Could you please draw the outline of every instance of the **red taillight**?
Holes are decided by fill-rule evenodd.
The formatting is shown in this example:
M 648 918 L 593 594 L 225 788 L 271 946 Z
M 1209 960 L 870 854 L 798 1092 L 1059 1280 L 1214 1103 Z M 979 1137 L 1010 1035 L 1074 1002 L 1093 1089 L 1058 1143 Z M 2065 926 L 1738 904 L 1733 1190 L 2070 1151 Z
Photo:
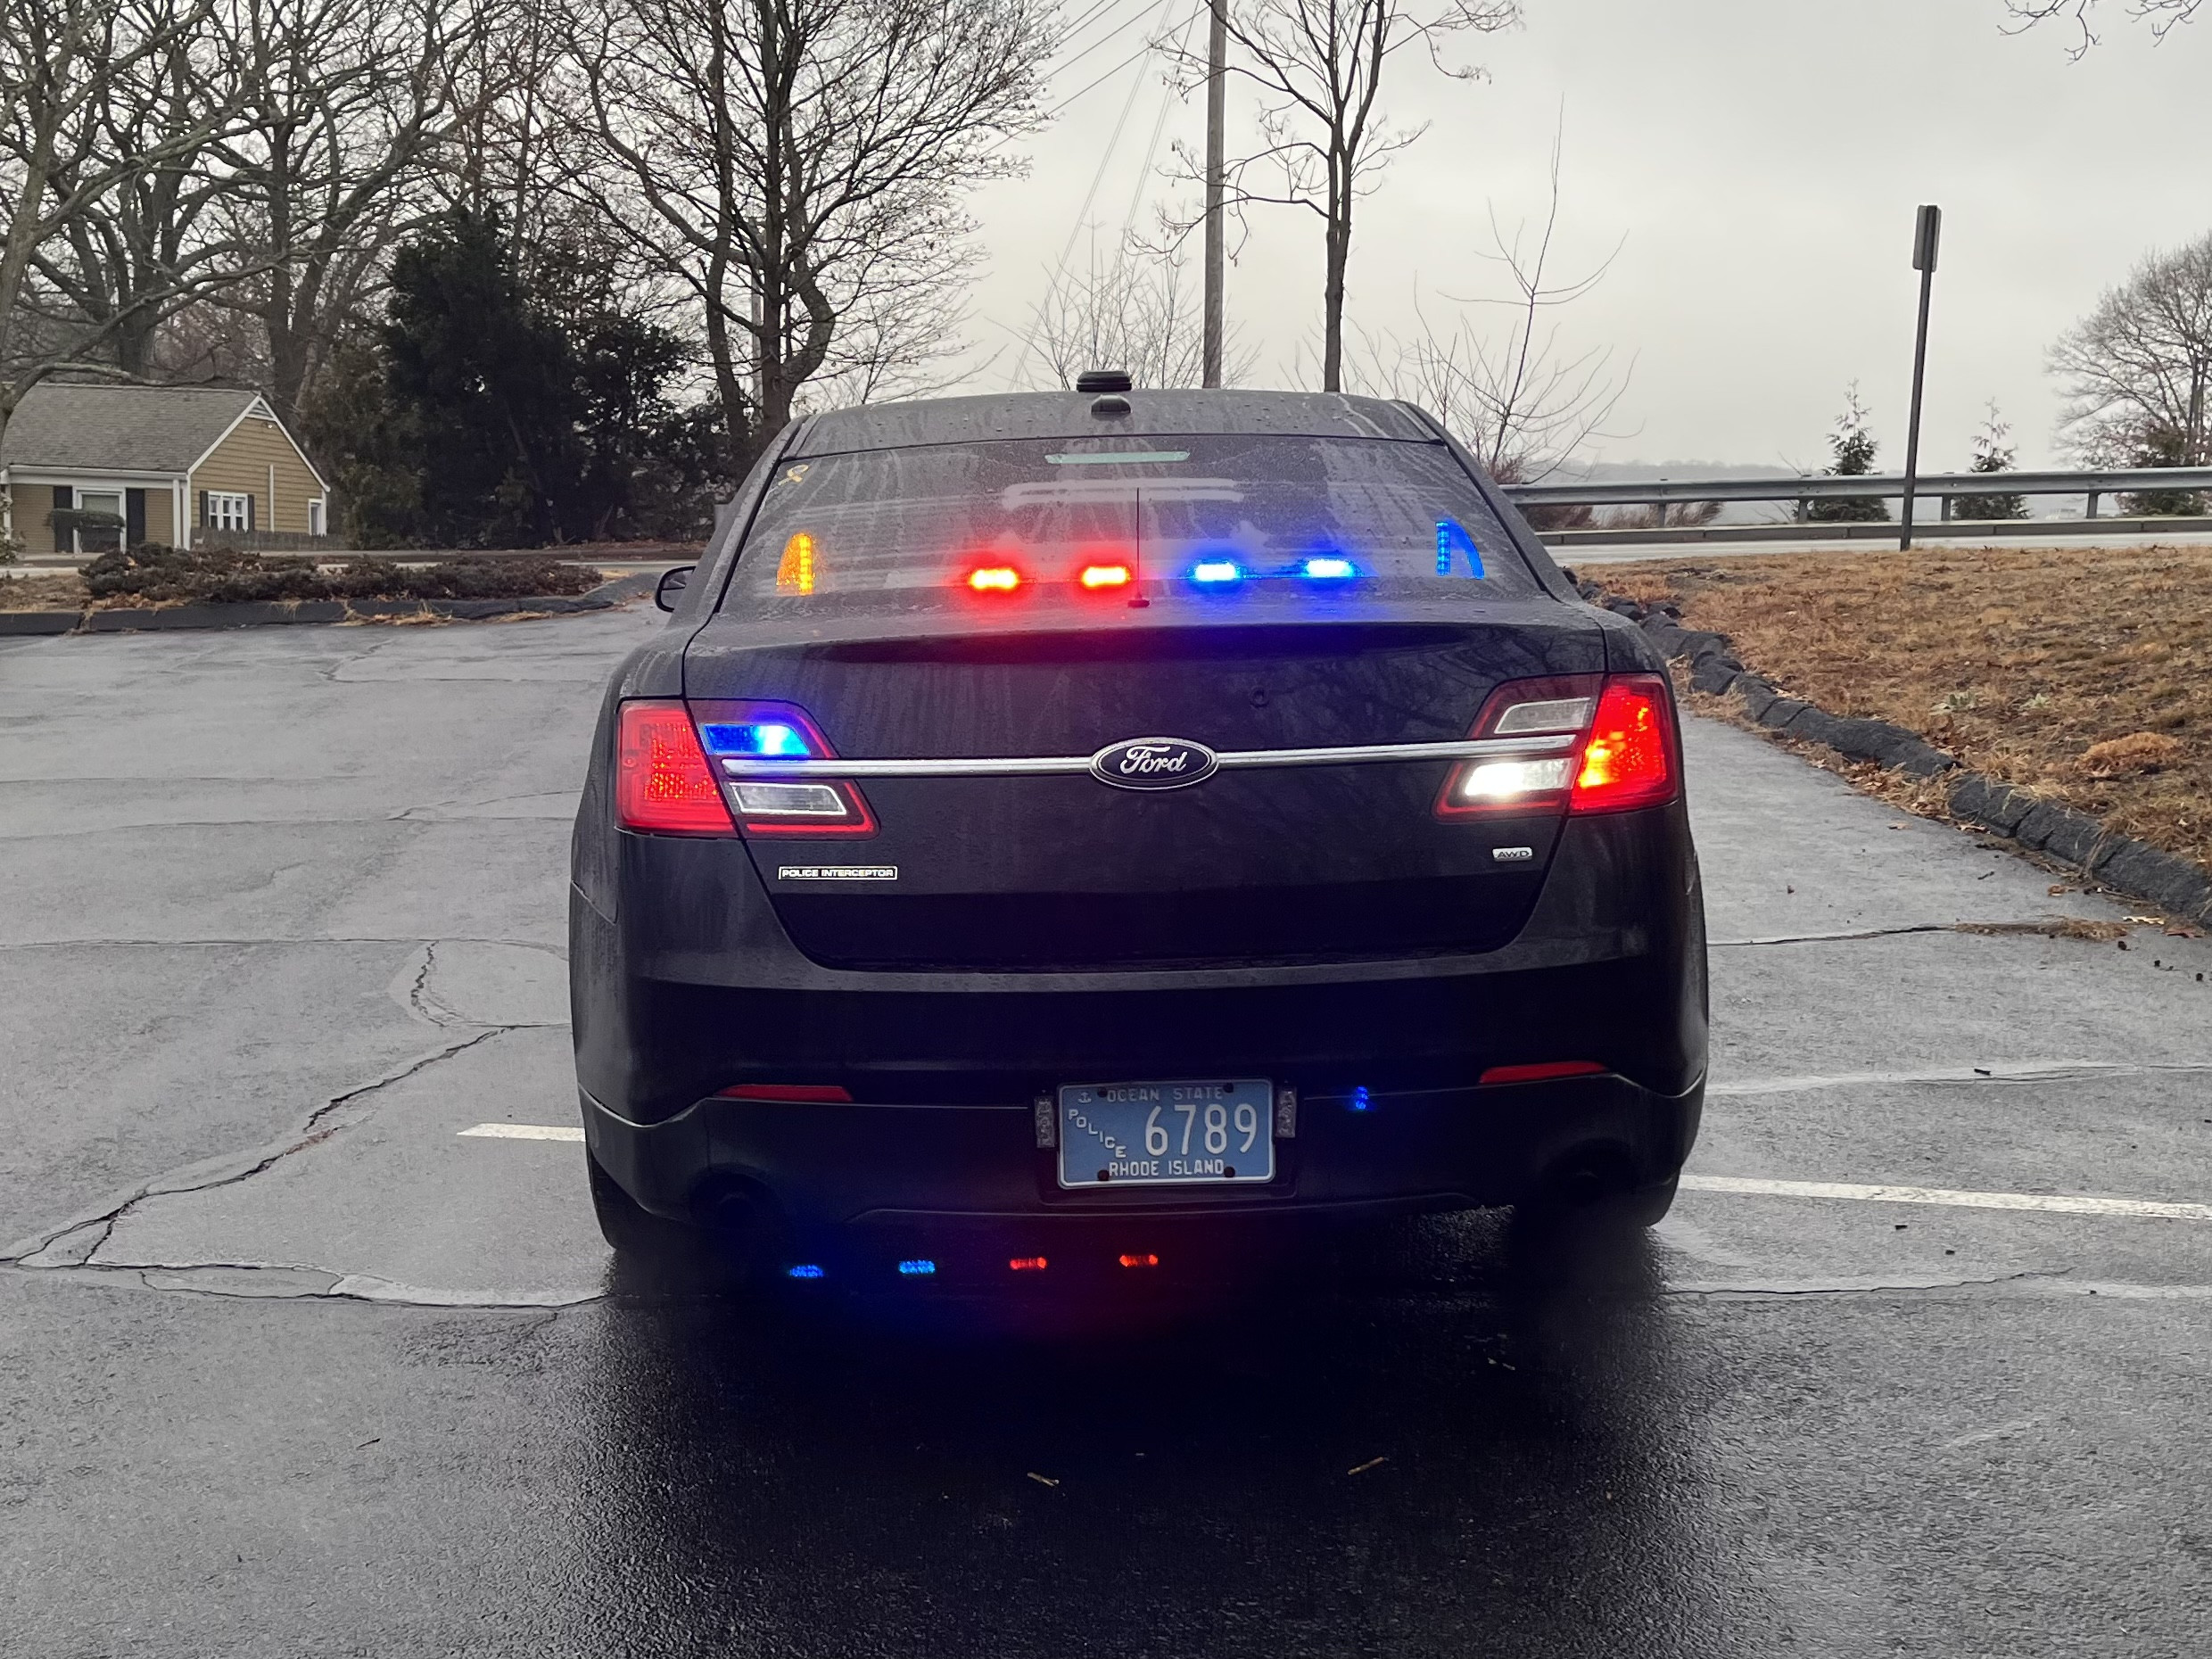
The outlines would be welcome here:
M 1658 675 L 1610 676 L 1600 698 L 1572 789 L 1570 810 L 1576 813 L 1614 812 L 1661 805 L 1674 799 L 1677 784 L 1670 690 Z
M 1160 1258 L 1156 1253 L 1147 1252 L 1124 1253 L 1118 1257 L 1118 1264 L 1125 1268 L 1143 1268 L 1155 1267 L 1160 1265 Z
M 730 1085 L 717 1092 L 717 1098 L 755 1101 L 806 1103 L 850 1103 L 853 1098 L 847 1089 L 839 1085 L 759 1084 Z
M 615 796 L 618 820 L 624 828 L 655 833 L 722 836 L 734 834 L 734 824 L 684 705 L 674 701 L 637 701 L 622 704 L 619 718 Z
M 1482 1073 L 1478 1081 L 1481 1085 L 1528 1083 L 1572 1077 L 1604 1074 L 1608 1068 L 1599 1063 L 1589 1061 L 1564 1061 L 1491 1067 Z
M 1042 1256 L 1011 1258 L 1009 1261 L 1009 1269 L 1016 1272 L 1045 1270 L 1048 1265 L 1047 1259 Z

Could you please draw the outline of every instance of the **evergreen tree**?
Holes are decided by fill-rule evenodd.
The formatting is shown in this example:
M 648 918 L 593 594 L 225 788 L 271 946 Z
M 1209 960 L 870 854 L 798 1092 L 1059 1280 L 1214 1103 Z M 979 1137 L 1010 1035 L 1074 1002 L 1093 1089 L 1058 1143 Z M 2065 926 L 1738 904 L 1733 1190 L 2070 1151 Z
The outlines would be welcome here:
M 1829 439 L 1833 459 L 1825 475 L 1842 478 L 1872 475 L 1879 447 L 1868 429 L 1866 413 L 1859 394 L 1856 381 L 1848 388 L 1846 407 Z M 1814 522 L 1885 522 L 1890 517 L 1886 502 L 1877 498 L 1815 500 L 1808 505 L 1804 516 Z
M 2168 426 L 2146 426 L 2137 438 L 2127 456 L 2128 465 L 2138 467 L 2174 467 L 2191 465 L 2188 434 Z M 2196 516 L 2206 513 L 2208 497 L 2200 491 L 2158 491 L 2121 496 L 2121 511 L 2137 516 Z
M 515 249 L 495 219 L 457 210 L 433 223 L 397 253 L 384 324 L 341 349 L 303 415 L 311 442 L 333 460 L 351 537 L 365 546 L 518 547 L 589 540 L 698 538 L 710 524 L 724 442 L 713 409 L 679 409 L 664 392 L 689 359 L 684 341 L 623 305 L 615 275 L 577 250 L 532 248 L 532 268 L 559 270 L 558 293 L 548 299 L 522 278 Z
M 2010 425 L 2001 420 L 1996 402 L 1990 401 L 1985 425 L 1974 440 L 1974 453 L 1969 470 L 1977 474 L 1994 475 L 2014 470 L 2018 449 L 2009 442 Z M 1969 521 L 2019 521 L 2030 517 L 2025 497 L 2015 492 L 1953 497 L 1952 516 Z

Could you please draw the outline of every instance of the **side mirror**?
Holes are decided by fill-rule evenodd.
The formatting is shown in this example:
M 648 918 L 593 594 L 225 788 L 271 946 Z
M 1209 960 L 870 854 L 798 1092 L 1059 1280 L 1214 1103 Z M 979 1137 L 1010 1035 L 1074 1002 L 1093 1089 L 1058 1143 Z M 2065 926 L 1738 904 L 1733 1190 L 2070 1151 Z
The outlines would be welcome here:
M 664 572 L 658 580 L 655 593 L 655 604 L 664 612 L 673 612 L 677 597 L 687 589 L 689 577 L 697 566 L 684 565 L 672 568 Z

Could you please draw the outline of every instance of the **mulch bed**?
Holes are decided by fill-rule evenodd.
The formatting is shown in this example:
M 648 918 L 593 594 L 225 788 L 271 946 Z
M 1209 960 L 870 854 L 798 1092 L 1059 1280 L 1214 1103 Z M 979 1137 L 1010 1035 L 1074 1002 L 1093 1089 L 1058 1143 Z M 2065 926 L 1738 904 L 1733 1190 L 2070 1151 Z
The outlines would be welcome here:
M 1723 633 L 1746 670 L 1831 716 L 1885 722 L 1911 732 L 1981 776 L 2212 870 L 2212 549 L 1975 549 L 1660 560 L 1592 568 L 1607 593 L 1678 611 L 1684 629 Z

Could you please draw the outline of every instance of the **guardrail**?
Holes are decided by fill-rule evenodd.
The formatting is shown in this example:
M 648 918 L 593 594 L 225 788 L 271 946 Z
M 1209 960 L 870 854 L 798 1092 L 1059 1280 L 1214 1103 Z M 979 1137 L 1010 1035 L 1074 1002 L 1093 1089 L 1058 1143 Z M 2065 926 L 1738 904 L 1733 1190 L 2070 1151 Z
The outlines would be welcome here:
M 1902 499 L 1907 480 L 1899 475 L 1850 477 L 1821 475 L 1781 478 L 1619 481 L 1579 483 L 1506 485 L 1504 491 L 1521 506 L 1663 505 L 1684 502 Z M 1940 499 L 1944 521 L 1951 520 L 1953 497 L 2001 495 L 2076 495 L 2086 498 L 2085 519 L 2096 519 L 2101 498 L 2113 494 L 2190 493 L 2212 491 L 2212 466 L 2101 471 L 2057 471 L 1921 475 L 1914 483 L 1915 497 Z

